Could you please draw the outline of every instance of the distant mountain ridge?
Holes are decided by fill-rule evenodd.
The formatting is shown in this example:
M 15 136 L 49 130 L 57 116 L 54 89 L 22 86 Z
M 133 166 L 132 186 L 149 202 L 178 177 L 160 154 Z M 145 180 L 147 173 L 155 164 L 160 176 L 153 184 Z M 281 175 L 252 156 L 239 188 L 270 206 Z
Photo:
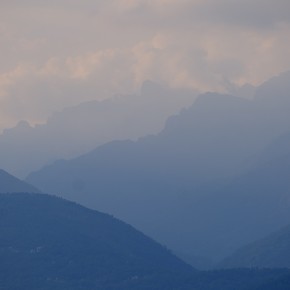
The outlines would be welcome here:
M 0 163 L 4 169 L 21 178 L 26 177 L 29 172 L 36 170 L 47 164 L 61 158 L 72 158 L 89 151 L 105 143 L 115 140 L 136 139 L 145 135 L 158 133 L 163 127 L 167 118 L 173 114 L 177 113 L 181 108 L 186 107 L 192 103 L 196 96 L 196 92 L 182 89 L 174 89 L 149 81 L 143 83 L 140 93 L 133 95 L 125 95 L 113 97 L 102 101 L 94 100 L 82 103 L 76 106 L 67 108 L 60 112 L 56 112 L 48 119 L 46 123 L 32 127 L 25 121 L 20 122 L 15 128 L 7 129 L 0 135 Z
M 176 116 L 170 118 L 165 127 L 158 135 L 142 138 L 137 141 L 120 141 L 112 142 L 97 148 L 89 153 L 67 161 L 59 161 L 28 176 L 27 181 L 39 187 L 46 192 L 51 192 L 112 214 L 134 225 L 160 242 L 181 253 L 187 252 L 194 256 L 209 256 L 215 260 L 221 259 L 243 245 L 261 237 L 288 223 L 290 216 L 289 206 L 283 201 L 288 195 L 279 185 L 280 175 L 272 175 L 271 179 L 266 173 L 268 169 L 260 164 L 272 145 L 283 135 L 290 131 L 290 104 L 284 94 L 290 81 L 290 72 L 282 75 L 282 85 L 271 87 L 272 80 L 257 88 L 257 95 L 252 101 L 232 96 L 210 93 L 200 96 L 193 105 Z M 267 95 L 265 101 L 261 95 L 265 87 L 270 87 L 276 104 L 273 109 L 269 104 L 274 101 Z M 284 177 L 283 186 L 289 185 L 288 179 Z M 289 82 L 284 86 L 285 80 Z

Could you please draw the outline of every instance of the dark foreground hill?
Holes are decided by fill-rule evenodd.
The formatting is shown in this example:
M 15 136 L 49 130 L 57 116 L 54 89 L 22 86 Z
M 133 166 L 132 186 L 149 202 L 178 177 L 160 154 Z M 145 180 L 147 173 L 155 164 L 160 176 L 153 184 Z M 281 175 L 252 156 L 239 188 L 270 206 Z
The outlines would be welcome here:
M 232 255 L 227 258 L 222 262 L 220 266 L 224 268 L 256 267 L 263 268 L 290 268 L 290 225 L 262 239 L 241 248 Z
M 1 169 L 0 170 L 0 193 L 19 192 L 40 192 L 36 188 L 29 184 L 25 182 L 20 180 Z
M 150 286 L 153 282 L 158 284 L 157 276 L 177 276 L 193 272 L 192 268 L 173 255 L 166 249 L 130 226 L 108 215 L 95 211 L 90 210 L 76 204 L 51 196 L 39 194 L 23 194 L 0 194 L 0 289 L 62 289 L 110 289 L 126 289 L 137 284 Z
M 0 194 L 0 289 L 11 290 L 123 290 L 153 289 L 160 290 L 178 289 L 183 290 L 253 290 L 277 280 L 283 286 L 289 279 L 290 275 L 288 270 L 251 270 L 247 269 L 206 272 L 198 272 L 178 259 L 163 247 L 130 226 L 108 215 L 97 212 L 59 198 L 46 195 L 16 193 L 18 194 Z

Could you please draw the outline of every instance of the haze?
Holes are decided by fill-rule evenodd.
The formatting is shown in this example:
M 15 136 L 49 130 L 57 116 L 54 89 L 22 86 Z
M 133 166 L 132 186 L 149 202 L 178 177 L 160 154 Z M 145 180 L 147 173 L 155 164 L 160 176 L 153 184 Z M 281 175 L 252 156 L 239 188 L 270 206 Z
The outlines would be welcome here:
M 214 91 L 231 92 L 236 90 L 236 86 L 247 84 L 257 85 L 271 77 L 289 69 L 290 65 L 289 0 L 246 0 L 240 1 L 218 0 L 115 0 L 103 1 L 81 0 L 38 1 L 2 0 L 0 4 L 0 60 L 1 64 L 0 73 L 0 130 L 16 125 L 19 120 L 27 120 L 32 124 L 45 122 L 52 113 L 68 106 L 75 105 L 83 101 L 108 98 L 116 94 L 125 94 L 138 92 L 143 82 L 148 79 L 171 87 L 188 88 L 200 91 Z
M 101 289 L 136 290 L 140 289 L 161 290 L 170 289 L 195 290 L 289 290 L 290 281 L 290 95 L 290 0 L 50 0 L 0 0 L 0 266 L 0 284 L 7 290 L 67 289 L 74 290 Z

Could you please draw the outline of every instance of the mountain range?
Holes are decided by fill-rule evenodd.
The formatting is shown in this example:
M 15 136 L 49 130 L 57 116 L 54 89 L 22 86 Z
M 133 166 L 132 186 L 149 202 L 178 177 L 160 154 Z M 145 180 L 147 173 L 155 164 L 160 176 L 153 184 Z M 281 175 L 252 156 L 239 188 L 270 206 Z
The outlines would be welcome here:
M 96 147 L 113 140 L 136 139 L 145 135 L 158 133 L 164 126 L 166 119 L 173 114 L 177 113 L 182 108 L 191 104 L 196 96 L 196 92 L 183 89 L 175 89 L 164 86 L 151 81 L 146 81 L 141 88 L 140 93 L 136 94 L 117 96 L 103 100 L 94 100 L 82 103 L 73 107 L 69 107 L 60 112 L 56 112 L 43 124 L 39 124 L 33 127 L 27 121 L 20 121 L 15 127 L 4 130 L 0 137 L 0 161 L 1 167 L 19 178 L 24 178 L 28 173 L 56 160 L 60 158 L 72 158 L 89 151 Z
M 284 201 L 290 197 L 285 188 L 289 183 L 287 176 L 288 161 L 281 163 L 277 161 L 277 166 L 284 166 L 282 175 L 272 167 L 276 162 L 267 160 L 277 160 L 273 152 L 281 152 L 277 147 L 283 135 L 287 136 L 290 131 L 290 100 L 289 93 L 290 73 L 288 72 L 269 80 L 257 88 L 254 100 L 249 100 L 233 96 L 208 93 L 200 96 L 192 106 L 168 120 L 163 130 L 157 135 L 141 138 L 137 141 L 117 141 L 106 144 L 82 156 L 69 160 L 60 160 L 28 176 L 27 181 L 45 192 L 50 192 L 81 203 L 92 208 L 113 214 L 138 228 L 175 251 L 200 256 L 208 256 L 215 261 L 222 259 L 243 245 L 262 237 L 280 227 L 289 223 L 290 217 L 289 205 Z M 283 156 L 288 154 L 289 147 L 280 145 L 285 149 Z M 284 183 L 280 187 L 282 178 Z

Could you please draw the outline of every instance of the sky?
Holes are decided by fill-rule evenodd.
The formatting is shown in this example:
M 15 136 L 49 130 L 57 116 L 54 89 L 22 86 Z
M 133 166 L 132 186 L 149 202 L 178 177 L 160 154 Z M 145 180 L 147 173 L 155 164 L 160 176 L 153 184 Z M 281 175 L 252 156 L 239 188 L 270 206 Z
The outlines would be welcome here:
M 257 85 L 273 76 L 290 69 L 290 0 L 284 0 L 105 0 L 0 0 L 0 129 L 13 126 L 20 120 L 25 119 L 32 123 L 44 122 L 54 111 L 85 101 L 95 99 L 104 99 L 116 94 L 125 94 L 138 91 L 144 80 L 151 80 L 177 88 L 183 87 L 201 91 L 227 91 L 230 86 L 241 86 L 246 83 Z

